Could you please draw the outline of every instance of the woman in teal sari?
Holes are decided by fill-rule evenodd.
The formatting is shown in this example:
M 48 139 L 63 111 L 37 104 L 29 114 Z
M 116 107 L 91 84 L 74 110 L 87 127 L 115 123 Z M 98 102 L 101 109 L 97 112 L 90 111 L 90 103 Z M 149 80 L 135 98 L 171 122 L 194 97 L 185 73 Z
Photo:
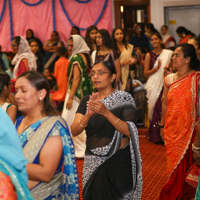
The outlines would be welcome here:
M 0 123 L 0 199 L 10 199 L 31 200 L 33 199 L 28 189 L 27 184 L 28 178 L 26 170 L 27 161 L 23 155 L 23 154 L 17 135 L 17 133 L 13 124 L 8 115 L 0 108 L 0 114 L 1 118 Z
M 75 200 L 79 200 L 79 193 L 78 178 L 73 144 L 68 127 L 64 120 L 61 117 L 57 116 L 49 101 L 49 86 L 46 78 L 38 72 L 28 71 L 19 76 L 16 82 L 16 93 L 15 97 L 20 111 L 26 113 L 26 116 L 21 117 L 17 120 L 16 125 L 24 155 L 28 162 L 26 169 L 29 177 L 28 186 L 34 199 L 41 200 L 48 200 L 52 199 L 65 200 L 63 199 Z

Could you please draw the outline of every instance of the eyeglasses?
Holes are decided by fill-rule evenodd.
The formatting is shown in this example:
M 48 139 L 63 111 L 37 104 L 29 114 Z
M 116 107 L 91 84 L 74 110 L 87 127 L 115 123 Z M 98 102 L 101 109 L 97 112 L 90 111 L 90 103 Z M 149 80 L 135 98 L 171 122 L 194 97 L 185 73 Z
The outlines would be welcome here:
M 139 28 L 137 28 L 135 29 L 141 31 L 141 29 Z
M 101 76 L 105 74 L 106 73 L 110 73 L 108 72 L 107 72 L 100 70 L 98 71 L 94 71 L 90 72 L 90 76 L 92 77 L 96 74 L 98 75 L 96 76 Z

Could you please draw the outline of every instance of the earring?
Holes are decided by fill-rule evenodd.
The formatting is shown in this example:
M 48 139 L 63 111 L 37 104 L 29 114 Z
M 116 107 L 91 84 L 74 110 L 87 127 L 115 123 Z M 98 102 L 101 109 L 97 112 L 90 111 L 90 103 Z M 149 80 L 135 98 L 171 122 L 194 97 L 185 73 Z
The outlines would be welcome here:
M 42 97 L 41 97 L 38 99 L 42 100 Z
M 184 63 L 189 63 L 187 61 Z

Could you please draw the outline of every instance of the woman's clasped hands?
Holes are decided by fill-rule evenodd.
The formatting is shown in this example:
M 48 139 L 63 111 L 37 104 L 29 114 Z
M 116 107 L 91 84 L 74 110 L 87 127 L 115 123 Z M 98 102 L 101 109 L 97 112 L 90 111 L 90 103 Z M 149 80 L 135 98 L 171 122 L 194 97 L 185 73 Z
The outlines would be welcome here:
M 97 93 L 92 93 L 92 95 L 90 97 L 88 102 L 87 103 L 88 110 L 88 114 L 92 116 L 92 115 L 96 113 L 100 115 L 106 116 L 108 112 L 108 110 L 105 106 L 100 100 L 99 98 L 99 94 Z

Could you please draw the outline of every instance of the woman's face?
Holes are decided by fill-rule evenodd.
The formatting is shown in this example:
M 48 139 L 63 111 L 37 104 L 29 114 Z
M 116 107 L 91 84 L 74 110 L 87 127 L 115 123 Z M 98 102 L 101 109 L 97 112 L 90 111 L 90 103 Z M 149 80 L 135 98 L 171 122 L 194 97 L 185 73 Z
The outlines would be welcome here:
M 92 29 L 94 30 L 90 31 L 89 36 L 90 34 L 90 37 L 94 42 L 96 39 L 97 30 L 96 29 Z
M 33 36 L 32 31 L 28 30 L 26 33 L 27 38 L 32 38 Z
M 31 51 L 35 54 L 38 52 L 39 48 L 38 43 L 36 42 L 31 42 L 30 45 Z
M 51 35 L 51 40 L 53 41 L 57 41 L 58 40 L 58 36 L 57 36 L 56 32 L 52 32 Z
M 99 32 L 96 34 L 96 42 L 97 46 L 102 46 L 103 45 L 103 41 L 102 36 Z
M 40 105 L 41 105 L 40 95 L 40 91 L 37 91 L 35 87 L 24 77 L 20 77 L 22 78 L 17 79 L 15 86 L 16 93 L 15 98 L 17 102 L 18 106 L 18 109 L 23 112 L 28 113 L 32 111 L 38 107 Z
M 181 37 L 181 39 L 185 37 L 182 36 L 185 34 L 181 33 L 177 33 L 180 39 Z
M 197 56 L 199 53 L 198 45 L 197 45 L 195 40 L 194 39 L 190 39 L 186 42 L 189 44 L 193 45 L 196 51 Z
M 172 59 L 172 66 L 176 69 L 180 68 L 186 65 L 190 66 L 189 65 L 190 58 L 186 57 L 188 58 L 184 58 L 184 53 L 183 55 L 182 49 L 183 48 L 179 47 L 177 48 L 176 48 L 173 54 Z
M 123 31 L 121 29 L 117 29 L 114 34 L 114 37 L 117 42 L 122 42 L 124 37 Z
M 67 50 L 69 55 L 72 55 L 73 45 L 73 40 L 68 40 Z
M 73 26 L 71 33 L 71 35 L 78 34 L 79 34 L 79 31 L 75 28 Z
M 162 27 L 161 29 L 161 33 L 162 35 L 166 35 L 167 34 L 167 30 L 166 27 Z
M 101 63 L 96 64 L 93 68 L 92 67 L 91 73 L 90 73 L 93 84 L 95 88 L 95 89 L 100 90 L 106 89 L 107 88 L 112 87 L 112 83 L 115 79 L 116 75 L 114 73 L 110 78 L 110 75 L 108 69 Z
M 150 33 L 150 29 L 147 28 L 147 26 L 145 26 L 145 32 L 146 32 Z
M 11 44 L 11 47 L 13 51 L 13 53 L 16 53 L 14 54 L 18 53 L 19 47 L 16 41 L 14 39 Z
M 44 72 L 44 76 L 48 77 L 49 76 L 52 74 L 50 73 L 49 69 L 45 69 Z
M 155 48 L 160 47 L 162 42 L 163 41 L 159 38 L 157 37 L 159 36 L 153 35 L 152 35 L 151 39 L 151 43 L 154 49 Z

